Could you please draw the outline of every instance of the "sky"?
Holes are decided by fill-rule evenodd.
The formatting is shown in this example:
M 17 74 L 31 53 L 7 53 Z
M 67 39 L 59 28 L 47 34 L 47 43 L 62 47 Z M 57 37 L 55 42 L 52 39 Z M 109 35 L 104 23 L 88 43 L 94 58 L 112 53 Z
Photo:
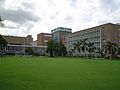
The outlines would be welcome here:
M 45 33 L 51 33 L 51 30 L 58 27 L 63 27 L 72 28 L 72 32 L 78 31 L 81 30 L 109 22 L 114 23 L 120 23 L 120 0 L 0 0 L 0 15 L 4 21 L 2 22 L 6 25 L 2 28 L 0 28 L 0 34 L 4 35 L 23 36 L 27 36 L 28 34 L 33 36 L 34 40 L 36 40 L 38 34 L 42 32 Z

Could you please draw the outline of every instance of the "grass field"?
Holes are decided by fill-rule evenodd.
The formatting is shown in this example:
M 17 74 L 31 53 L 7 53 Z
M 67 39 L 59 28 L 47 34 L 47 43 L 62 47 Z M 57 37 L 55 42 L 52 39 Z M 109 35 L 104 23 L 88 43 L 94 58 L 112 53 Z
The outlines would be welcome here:
M 120 90 L 120 61 L 99 60 L 94 60 L 75 58 L 58 58 L 38 57 L 29 57 L 31 58 L 25 57 L 2 57 L 4 58 L 0 58 L 0 90 Z

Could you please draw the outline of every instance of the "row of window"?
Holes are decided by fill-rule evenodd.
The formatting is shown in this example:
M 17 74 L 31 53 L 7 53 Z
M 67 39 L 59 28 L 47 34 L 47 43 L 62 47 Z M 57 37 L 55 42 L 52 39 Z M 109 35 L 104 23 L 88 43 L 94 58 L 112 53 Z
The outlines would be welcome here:
M 86 37 L 89 39 L 87 41 L 91 42 L 92 41 L 100 41 L 101 37 L 99 36 L 94 36 L 92 37 Z M 86 38 L 82 38 L 78 37 L 80 38 L 68 39 L 68 42 L 76 42 L 81 39 L 85 39 Z
M 96 35 L 100 35 L 100 30 L 96 30 L 98 31 L 93 31 L 89 32 L 91 31 L 87 32 L 82 32 L 82 31 L 72 35 L 72 37 L 83 36 L 87 36 Z

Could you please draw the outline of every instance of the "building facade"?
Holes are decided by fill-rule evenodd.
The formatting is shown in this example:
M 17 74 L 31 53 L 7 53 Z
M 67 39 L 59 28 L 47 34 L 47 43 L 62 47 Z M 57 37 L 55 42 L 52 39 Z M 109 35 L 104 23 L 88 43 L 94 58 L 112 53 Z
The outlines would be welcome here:
M 60 27 L 56 28 L 51 31 L 52 35 L 52 39 L 57 42 L 61 42 L 60 41 L 66 46 L 67 40 L 66 42 L 66 37 L 67 35 L 72 33 L 72 29 L 70 28 L 69 28 Z
M 31 45 L 32 46 L 37 46 L 37 40 L 36 40 L 32 42 Z
M 26 54 L 25 51 L 26 48 L 32 48 L 33 52 L 36 54 L 40 55 L 44 55 L 46 52 L 47 47 L 45 46 L 38 46 L 24 45 L 8 45 L 6 49 L 6 52 L 9 54 L 21 55 L 25 55 Z
M 49 40 L 51 40 L 52 36 L 50 33 L 41 33 L 37 35 L 37 46 L 47 46 L 48 39 Z
M 12 36 L 2 35 L 2 37 L 9 43 L 7 44 L 14 45 L 30 45 L 33 41 L 33 39 L 31 35 L 29 35 L 26 37 Z
M 33 41 L 33 39 L 31 35 L 29 35 L 26 37 L 12 36 L 2 35 L 2 36 L 8 43 L 7 48 L 6 46 L 5 50 L 1 50 L 0 53 L 4 53 L 4 52 L 8 54 L 21 55 L 27 54 L 25 52 L 26 47 L 27 48 L 33 48 L 31 49 L 35 52 L 34 53 L 41 55 L 44 55 L 46 52 L 47 47 L 45 46 L 37 46 L 37 41 Z
M 117 43 L 115 44 L 120 45 L 120 25 L 116 24 L 109 23 L 101 25 L 94 27 L 78 31 L 68 35 L 67 38 L 67 49 L 68 51 L 72 49 L 73 49 L 73 43 L 76 43 L 78 40 L 83 39 L 87 39 L 87 42 L 91 42 L 94 43 L 95 47 L 98 48 L 103 49 L 106 43 L 108 42 Z

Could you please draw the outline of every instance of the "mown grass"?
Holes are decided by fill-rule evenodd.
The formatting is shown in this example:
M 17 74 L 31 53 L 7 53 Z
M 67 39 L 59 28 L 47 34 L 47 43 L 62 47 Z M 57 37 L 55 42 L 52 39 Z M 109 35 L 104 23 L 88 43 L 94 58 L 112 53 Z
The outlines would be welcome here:
M 75 58 L 57 58 L 39 57 L 2 57 L 4 58 L 0 58 L 0 90 L 120 90 L 120 61 L 99 60 L 94 60 Z

